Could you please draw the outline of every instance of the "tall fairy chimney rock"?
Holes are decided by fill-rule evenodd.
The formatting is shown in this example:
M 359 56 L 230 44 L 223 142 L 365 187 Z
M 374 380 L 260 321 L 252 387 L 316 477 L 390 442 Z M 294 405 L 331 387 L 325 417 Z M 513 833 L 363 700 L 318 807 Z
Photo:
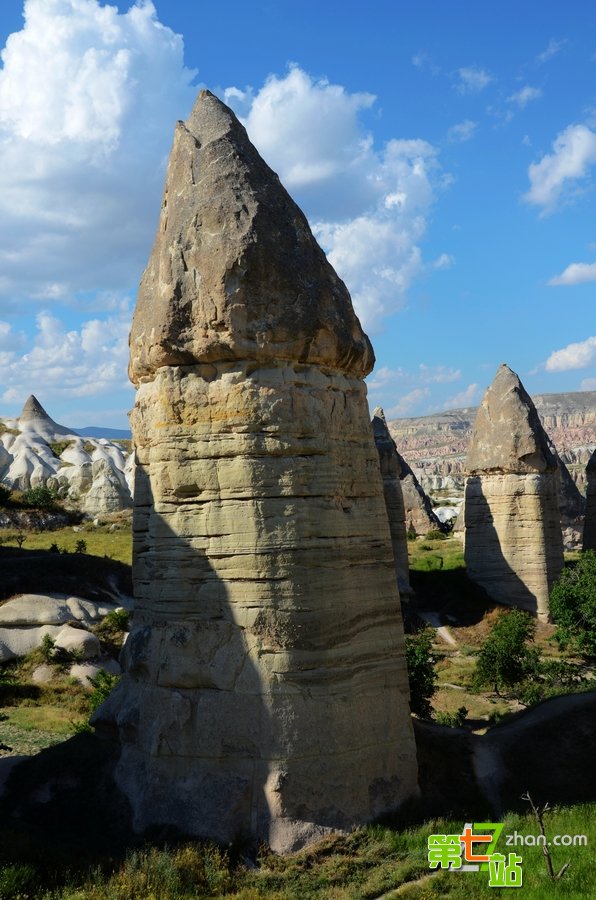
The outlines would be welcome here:
M 505 365 L 501 365 L 479 408 L 466 461 L 465 524 L 465 558 L 469 577 L 484 587 L 492 598 L 500 602 L 526 609 L 546 621 L 549 614 L 549 591 L 564 565 L 557 488 L 557 462 L 532 401 L 515 373 Z
M 406 516 L 400 479 L 401 475 L 400 459 L 393 439 L 390 434 L 382 407 L 376 407 L 373 413 L 372 423 L 375 442 L 379 457 L 380 469 L 383 481 L 383 489 L 392 543 L 397 584 L 402 601 L 410 599 L 412 592 L 409 580 L 409 562 L 406 531 Z
M 586 469 L 587 482 L 583 545 L 583 550 L 596 550 L 596 449 L 591 456 Z
M 141 285 L 130 340 L 130 374 L 137 387 L 132 426 L 137 455 L 134 525 L 135 624 L 124 652 L 124 677 L 95 720 L 118 729 L 122 750 L 115 777 L 131 803 L 137 830 L 160 823 L 225 842 L 242 836 L 269 843 L 276 851 L 291 851 L 333 830 L 346 830 L 395 808 L 417 792 L 417 764 L 409 708 L 402 621 L 378 459 L 370 427 L 363 378 L 373 366 L 373 353 L 343 285 L 314 239 L 304 216 L 259 155 L 231 110 L 210 93 L 202 91 L 187 122 L 176 127 L 157 236 Z

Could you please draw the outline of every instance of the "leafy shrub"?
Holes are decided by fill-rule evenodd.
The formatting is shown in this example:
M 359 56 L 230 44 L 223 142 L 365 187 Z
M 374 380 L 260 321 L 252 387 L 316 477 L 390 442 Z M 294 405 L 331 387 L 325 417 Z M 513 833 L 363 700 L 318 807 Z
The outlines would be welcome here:
M 107 698 L 118 682 L 121 676 L 110 674 L 101 668 L 97 675 L 89 679 L 93 689 L 89 699 L 89 704 L 90 712 L 95 711 Z
M 432 628 L 426 627 L 414 635 L 407 635 L 405 640 L 406 658 L 410 690 L 410 707 L 413 712 L 422 718 L 430 718 L 432 713 L 430 700 L 435 693 L 437 676 L 434 667 L 435 660 L 432 651 L 432 640 L 434 632 Z
M 57 458 L 59 458 L 66 448 L 70 445 L 71 441 L 63 441 L 50 443 L 49 442 L 49 446 L 52 451 L 53 455 Z
M 467 708 L 462 705 L 455 713 L 441 712 L 436 713 L 435 717 L 435 721 L 439 724 L 450 727 L 457 728 L 462 728 L 469 712 Z
M 552 589 L 550 597 L 550 608 L 553 621 L 557 627 L 555 635 L 561 649 L 568 649 L 588 658 L 596 658 L 596 551 L 588 550 L 583 552 L 578 560 L 566 567 Z
M 53 638 L 48 633 L 43 636 L 42 642 L 40 646 L 40 650 L 42 657 L 46 663 L 53 661 L 53 657 L 55 649 L 55 642 Z
M 60 553 L 60 549 L 57 543 L 52 543 L 49 548 L 49 552 L 54 553 Z
M 534 635 L 535 623 L 530 614 L 518 609 L 513 609 L 501 614 L 493 626 L 478 655 L 473 681 L 476 688 L 491 686 L 497 694 L 506 687 L 510 687 L 522 681 L 531 672 L 536 670 L 538 663 L 538 653 L 527 645 Z
M 80 539 L 76 541 L 75 549 L 75 553 L 87 553 L 87 544 L 84 539 Z
M 410 522 L 407 529 L 406 533 L 406 537 L 408 541 L 415 541 L 417 536 L 416 531 L 412 522 Z
M 30 488 L 22 493 L 21 499 L 24 506 L 31 508 L 42 509 L 50 509 L 55 506 L 57 496 L 56 492 L 43 485 Z
M 129 615 L 126 609 L 121 608 L 109 612 L 104 618 L 102 624 L 115 631 L 127 631 L 129 623 Z
M 447 538 L 443 532 L 436 529 L 431 529 L 425 534 L 425 538 L 429 540 L 446 540 Z
M 21 900 L 25 898 L 36 896 L 36 888 L 37 872 L 32 866 L 24 864 L 13 864 L 0 868 L 0 897 L 3 900 Z

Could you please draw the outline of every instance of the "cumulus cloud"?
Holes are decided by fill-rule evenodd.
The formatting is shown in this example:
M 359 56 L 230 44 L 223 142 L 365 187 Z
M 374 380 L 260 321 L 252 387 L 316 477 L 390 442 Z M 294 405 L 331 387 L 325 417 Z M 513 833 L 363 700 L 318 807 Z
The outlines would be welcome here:
M 561 349 L 553 352 L 546 361 L 545 366 L 546 370 L 550 372 L 558 372 L 584 368 L 596 362 L 596 336 L 592 336 L 581 342 L 576 343 L 572 343 Z
M 466 120 L 449 128 L 446 137 L 447 141 L 451 143 L 461 143 L 470 140 L 473 136 L 477 126 L 477 123 L 471 120 Z
M 376 100 L 370 93 L 350 93 L 324 79 L 315 79 L 294 64 L 284 77 L 270 76 L 259 91 L 228 88 L 224 98 L 240 115 L 254 144 L 307 213 L 315 234 L 340 276 L 346 281 L 364 328 L 375 332 L 384 318 L 404 305 L 409 286 L 426 269 L 420 245 L 426 230 L 430 211 L 441 181 L 436 149 L 424 139 L 391 139 L 383 148 L 375 148 L 372 136 L 362 125 L 362 115 Z
M 580 388 L 583 391 L 596 391 L 596 378 L 586 378 L 581 381 Z
M 592 165 L 596 162 L 596 134 L 583 124 L 569 126 L 557 136 L 553 144 L 553 152 L 544 156 L 539 162 L 531 164 L 528 170 L 531 188 L 523 197 L 528 202 L 543 207 L 545 212 L 552 211 L 565 190 L 582 179 L 586 178 Z
M 487 71 L 475 66 L 459 68 L 457 71 L 458 80 L 457 87 L 458 91 L 463 94 L 478 93 L 485 89 L 494 79 Z
M 126 374 L 128 355 L 128 335 L 131 311 L 129 302 L 123 298 L 120 310 L 115 314 L 104 319 L 85 320 L 79 329 L 67 330 L 61 320 L 47 311 L 40 311 L 36 318 L 36 331 L 30 345 L 25 347 L 25 353 L 12 351 L 3 366 L 2 381 L 5 388 L 2 402 L 22 402 L 29 393 L 43 391 L 44 400 L 59 396 L 74 397 L 89 397 L 109 394 L 129 386 Z
M 542 92 L 541 89 L 526 85 L 521 89 L 508 97 L 507 101 L 515 105 L 520 109 L 524 109 L 528 103 L 542 96 Z
M 392 369 L 388 367 L 381 367 L 373 372 L 368 381 L 368 387 L 371 392 L 381 390 L 393 385 L 406 384 L 434 384 L 455 382 L 461 378 L 461 371 L 444 365 L 432 365 L 420 364 L 416 370 L 409 371 L 402 368 Z
M 387 418 L 396 417 L 400 416 L 412 411 L 420 402 L 430 396 L 430 390 L 427 388 L 416 388 L 401 398 L 399 402 L 390 408 L 384 411 Z
M 536 58 L 537 64 L 542 64 L 548 61 L 560 52 L 560 51 L 567 42 L 565 39 L 558 41 L 554 39 L 551 39 L 545 50 L 540 53 Z
M 473 405 L 475 405 L 479 398 L 480 388 L 478 384 L 472 383 L 467 386 L 467 388 L 449 398 L 444 402 L 443 409 L 464 408 Z
M 23 29 L 10 36 L 2 53 L 3 66 L 0 72 L 0 143 L 3 152 L 0 173 L 0 296 L 6 305 L 17 296 L 59 301 L 79 291 L 130 286 L 138 280 L 155 227 L 165 163 L 175 120 L 188 112 L 196 89 L 190 85 L 194 74 L 183 66 L 183 39 L 158 21 L 153 3 L 145 0 L 121 15 L 115 6 L 105 6 L 94 0 L 25 0 Z
M 596 281 L 596 263 L 572 263 L 564 269 L 561 274 L 550 279 L 548 284 L 552 286 L 561 286 L 572 285 L 594 281 Z

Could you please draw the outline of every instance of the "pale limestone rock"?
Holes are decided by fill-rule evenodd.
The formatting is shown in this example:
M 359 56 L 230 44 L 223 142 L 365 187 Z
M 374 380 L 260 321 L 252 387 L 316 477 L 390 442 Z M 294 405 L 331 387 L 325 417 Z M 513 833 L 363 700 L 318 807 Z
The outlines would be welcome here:
M 92 483 L 89 490 L 82 499 L 82 504 L 85 511 L 91 515 L 96 515 L 119 511 L 132 505 L 132 501 L 123 474 L 114 469 L 110 461 L 103 456 L 99 456 L 92 464 Z
M 226 842 L 243 835 L 288 852 L 334 830 L 347 830 L 401 804 L 417 791 L 417 766 L 409 708 L 400 607 L 378 460 L 369 422 L 363 376 L 373 367 L 372 349 L 355 316 L 347 290 L 312 237 L 307 221 L 251 144 L 233 113 L 208 92 L 202 92 L 187 123 L 177 125 L 157 237 L 141 286 L 131 334 L 131 375 L 138 388 L 132 423 L 137 459 L 134 524 L 134 625 L 121 657 L 126 674 L 94 719 L 98 726 L 117 729 L 123 746 L 115 778 L 131 802 L 137 830 L 159 822 Z
M 527 610 L 548 621 L 550 588 L 563 567 L 563 553 L 559 511 L 557 462 L 532 401 L 514 372 L 503 364 L 499 369 L 479 408 L 466 462 L 467 474 L 465 505 L 465 558 L 469 577 L 478 583 L 497 601 Z
M 595 450 L 590 459 L 586 468 L 587 485 L 586 498 L 585 516 L 583 538 L 583 550 L 596 550 L 596 452 Z
M 117 605 L 111 605 L 64 594 L 22 594 L 3 603 L 0 607 L 0 627 L 11 627 L 47 624 L 52 625 L 66 624 L 73 619 L 85 624 L 91 624 L 101 619 L 111 611 L 117 609 Z
M 92 659 L 99 656 L 101 652 L 99 639 L 96 635 L 81 628 L 75 628 L 70 625 L 65 625 L 58 633 L 55 638 L 55 649 L 78 653 L 82 655 L 84 659 Z
M 92 688 L 91 679 L 97 677 L 102 670 L 113 675 L 121 675 L 121 666 L 114 660 L 107 657 L 102 657 L 94 663 L 88 662 L 74 664 L 70 667 L 69 676 L 75 679 L 86 688 Z
M 400 479 L 401 469 L 399 458 L 395 444 L 390 434 L 382 408 L 376 407 L 373 413 L 372 423 L 374 437 L 379 459 L 384 495 L 392 542 L 396 578 L 402 602 L 411 598 L 412 592 L 409 580 L 409 563 L 406 530 L 406 516 Z
M 398 459 L 400 467 L 400 477 L 405 513 L 406 525 L 407 529 L 413 528 L 417 535 L 423 535 L 432 530 L 443 531 L 443 525 L 434 512 L 429 498 L 422 488 L 416 476 L 402 455 L 398 452 Z
M 44 625 L 40 626 L 20 626 L 0 627 L 0 663 L 26 655 L 41 645 L 45 635 L 55 638 L 63 626 L 59 625 Z

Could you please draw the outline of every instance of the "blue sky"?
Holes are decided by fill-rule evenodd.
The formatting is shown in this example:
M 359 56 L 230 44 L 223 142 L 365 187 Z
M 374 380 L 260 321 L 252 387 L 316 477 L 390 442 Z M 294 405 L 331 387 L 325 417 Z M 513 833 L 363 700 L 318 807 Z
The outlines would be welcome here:
M 371 404 L 381 403 L 390 416 L 416 415 L 476 403 L 503 360 L 519 373 L 530 393 L 596 389 L 596 9 L 586 2 L 380 2 L 235 2 L 219 5 L 183 0 L 107 4 L 94 0 L 3 0 L 0 8 L 0 282 L 0 415 L 15 415 L 33 391 L 57 420 L 76 427 L 92 423 L 123 427 L 134 396 L 126 377 L 127 335 L 137 285 L 152 243 L 174 121 L 187 116 L 198 88 L 205 85 L 235 107 L 258 148 L 308 216 L 315 234 L 348 287 L 377 354 L 377 366 L 369 381 Z

